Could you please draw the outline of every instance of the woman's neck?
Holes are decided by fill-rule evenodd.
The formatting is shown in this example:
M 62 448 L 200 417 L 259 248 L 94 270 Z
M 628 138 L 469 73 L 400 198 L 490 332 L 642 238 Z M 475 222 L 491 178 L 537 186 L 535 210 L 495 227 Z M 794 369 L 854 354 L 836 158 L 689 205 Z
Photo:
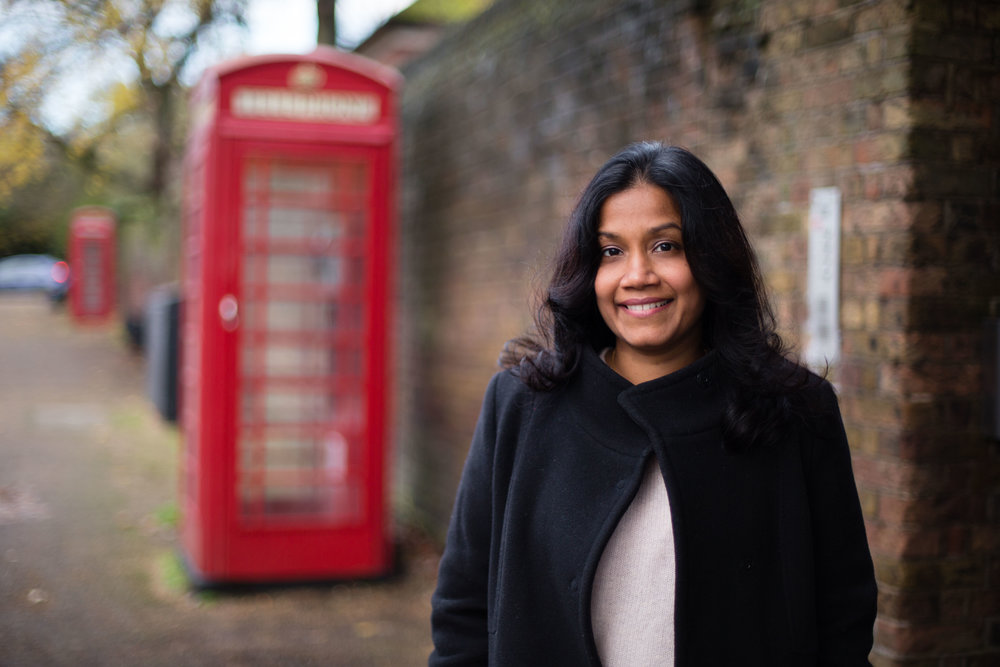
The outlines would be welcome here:
M 645 355 L 636 350 L 619 345 L 611 348 L 605 357 L 605 361 L 610 368 L 633 384 L 639 384 L 660 378 L 683 368 L 698 360 L 704 353 L 700 346 L 670 354 Z

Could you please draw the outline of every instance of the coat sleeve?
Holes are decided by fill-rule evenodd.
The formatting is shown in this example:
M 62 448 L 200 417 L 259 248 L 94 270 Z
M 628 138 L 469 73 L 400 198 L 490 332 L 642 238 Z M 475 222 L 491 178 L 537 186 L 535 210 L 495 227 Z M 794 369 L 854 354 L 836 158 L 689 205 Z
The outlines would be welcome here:
M 458 489 L 447 535 L 446 544 L 439 568 L 437 586 L 432 598 L 431 624 L 434 649 L 429 659 L 430 666 L 488 664 L 488 641 L 487 618 L 492 525 L 492 491 L 493 455 L 497 432 L 496 413 L 497 374 L 489 384 Z
M 828 384 L 823 385 L 821 400 L 821 422 L 806 462 L 806 471 L 809 487 L 810 508 L 814 527 L 818 631 L 820 664 L 841 667 L 870 664 L 868 658 L 873 642 L 873 630 L 876 614 L 877 588 L 861 508 L 853 474 L 850 452 L 836 396 Z

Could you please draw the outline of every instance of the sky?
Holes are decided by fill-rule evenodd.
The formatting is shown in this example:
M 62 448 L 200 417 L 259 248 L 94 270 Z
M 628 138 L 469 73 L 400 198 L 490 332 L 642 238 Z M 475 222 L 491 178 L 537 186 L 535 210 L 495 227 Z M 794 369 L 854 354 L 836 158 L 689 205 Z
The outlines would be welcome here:
M 276 53 L 287 53 L 302 54 L 312 50 L 316 43 L 316 9 L 315 0 L 249 0 L 249 19 L 250 35 L 247 48 L 250 54 Z M 358 44 L 386 20 L 411 4 L 415 0 L 337 0 L 337 22 L 341 45 L 349 48 Z
M 234 57 L 242 53 L 253 55 L 272 53 L 303 54 L 314 50 L 316 43 L 316 0 L 248 0 L 248 21 L 249 33 L 239 45 L 231 44 L 228 57 Z M 44 105 L 42 111 L 47 125 L 58 132 L 66 129 L 79 119 L 93 115 L 98 118 L 104 111 L 88 103 L 87 99 L 91 91 L 130 76 L 132 71 L 128 63 L 105 62 L 102 67 L 88 61 L 85 73 L 60 83 L 57 94 L 51 96 L 52 102 Z M 415 0 L 337 0 L 337 18 L 340 46 L 352 48 L 361 42 L 390 17 L 412 4 Z M 185 81 L 189 86 L 196 82 L 201 70 L 212 62 L 199 62 L 196 57 L 190 80 Z

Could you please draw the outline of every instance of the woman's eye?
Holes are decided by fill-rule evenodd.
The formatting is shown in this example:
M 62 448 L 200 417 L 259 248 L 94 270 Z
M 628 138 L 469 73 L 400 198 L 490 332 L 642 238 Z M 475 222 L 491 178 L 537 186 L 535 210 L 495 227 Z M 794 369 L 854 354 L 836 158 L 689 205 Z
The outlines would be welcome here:
M 662 241 L 657 243 L 654 247 L 654 251 L 663 252 L 668 252 L 679 249 L 679 245 L 671 241 Z
M 603 257 L 608 257 L 615 256 L 621 254 L 621 250 L 617 248 L 613 247 L 607 247 L 602 249 L 602 253 L 601 253 Z

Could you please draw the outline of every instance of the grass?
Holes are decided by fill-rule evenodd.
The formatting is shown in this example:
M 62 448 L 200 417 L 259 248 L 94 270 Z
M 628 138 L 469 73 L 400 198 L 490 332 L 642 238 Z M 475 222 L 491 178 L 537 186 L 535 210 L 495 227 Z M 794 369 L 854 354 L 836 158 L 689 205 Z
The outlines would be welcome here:
M 198 590 L 194 589 L 180 558 L 175 552 L 167 552 L 160 555 L 157 561 L 157 575 L 164 590 L 173 595 L 184 595 L 191 594 L 199 604 L 205 604 L 213 602 L 217 596 L 212 590 Z
M 180 513 L 176 502 L 170 502 L 160 506 L 154 512 L 154 516 L 159 524 L 165 527 L 175 528 L 178 526 Z

